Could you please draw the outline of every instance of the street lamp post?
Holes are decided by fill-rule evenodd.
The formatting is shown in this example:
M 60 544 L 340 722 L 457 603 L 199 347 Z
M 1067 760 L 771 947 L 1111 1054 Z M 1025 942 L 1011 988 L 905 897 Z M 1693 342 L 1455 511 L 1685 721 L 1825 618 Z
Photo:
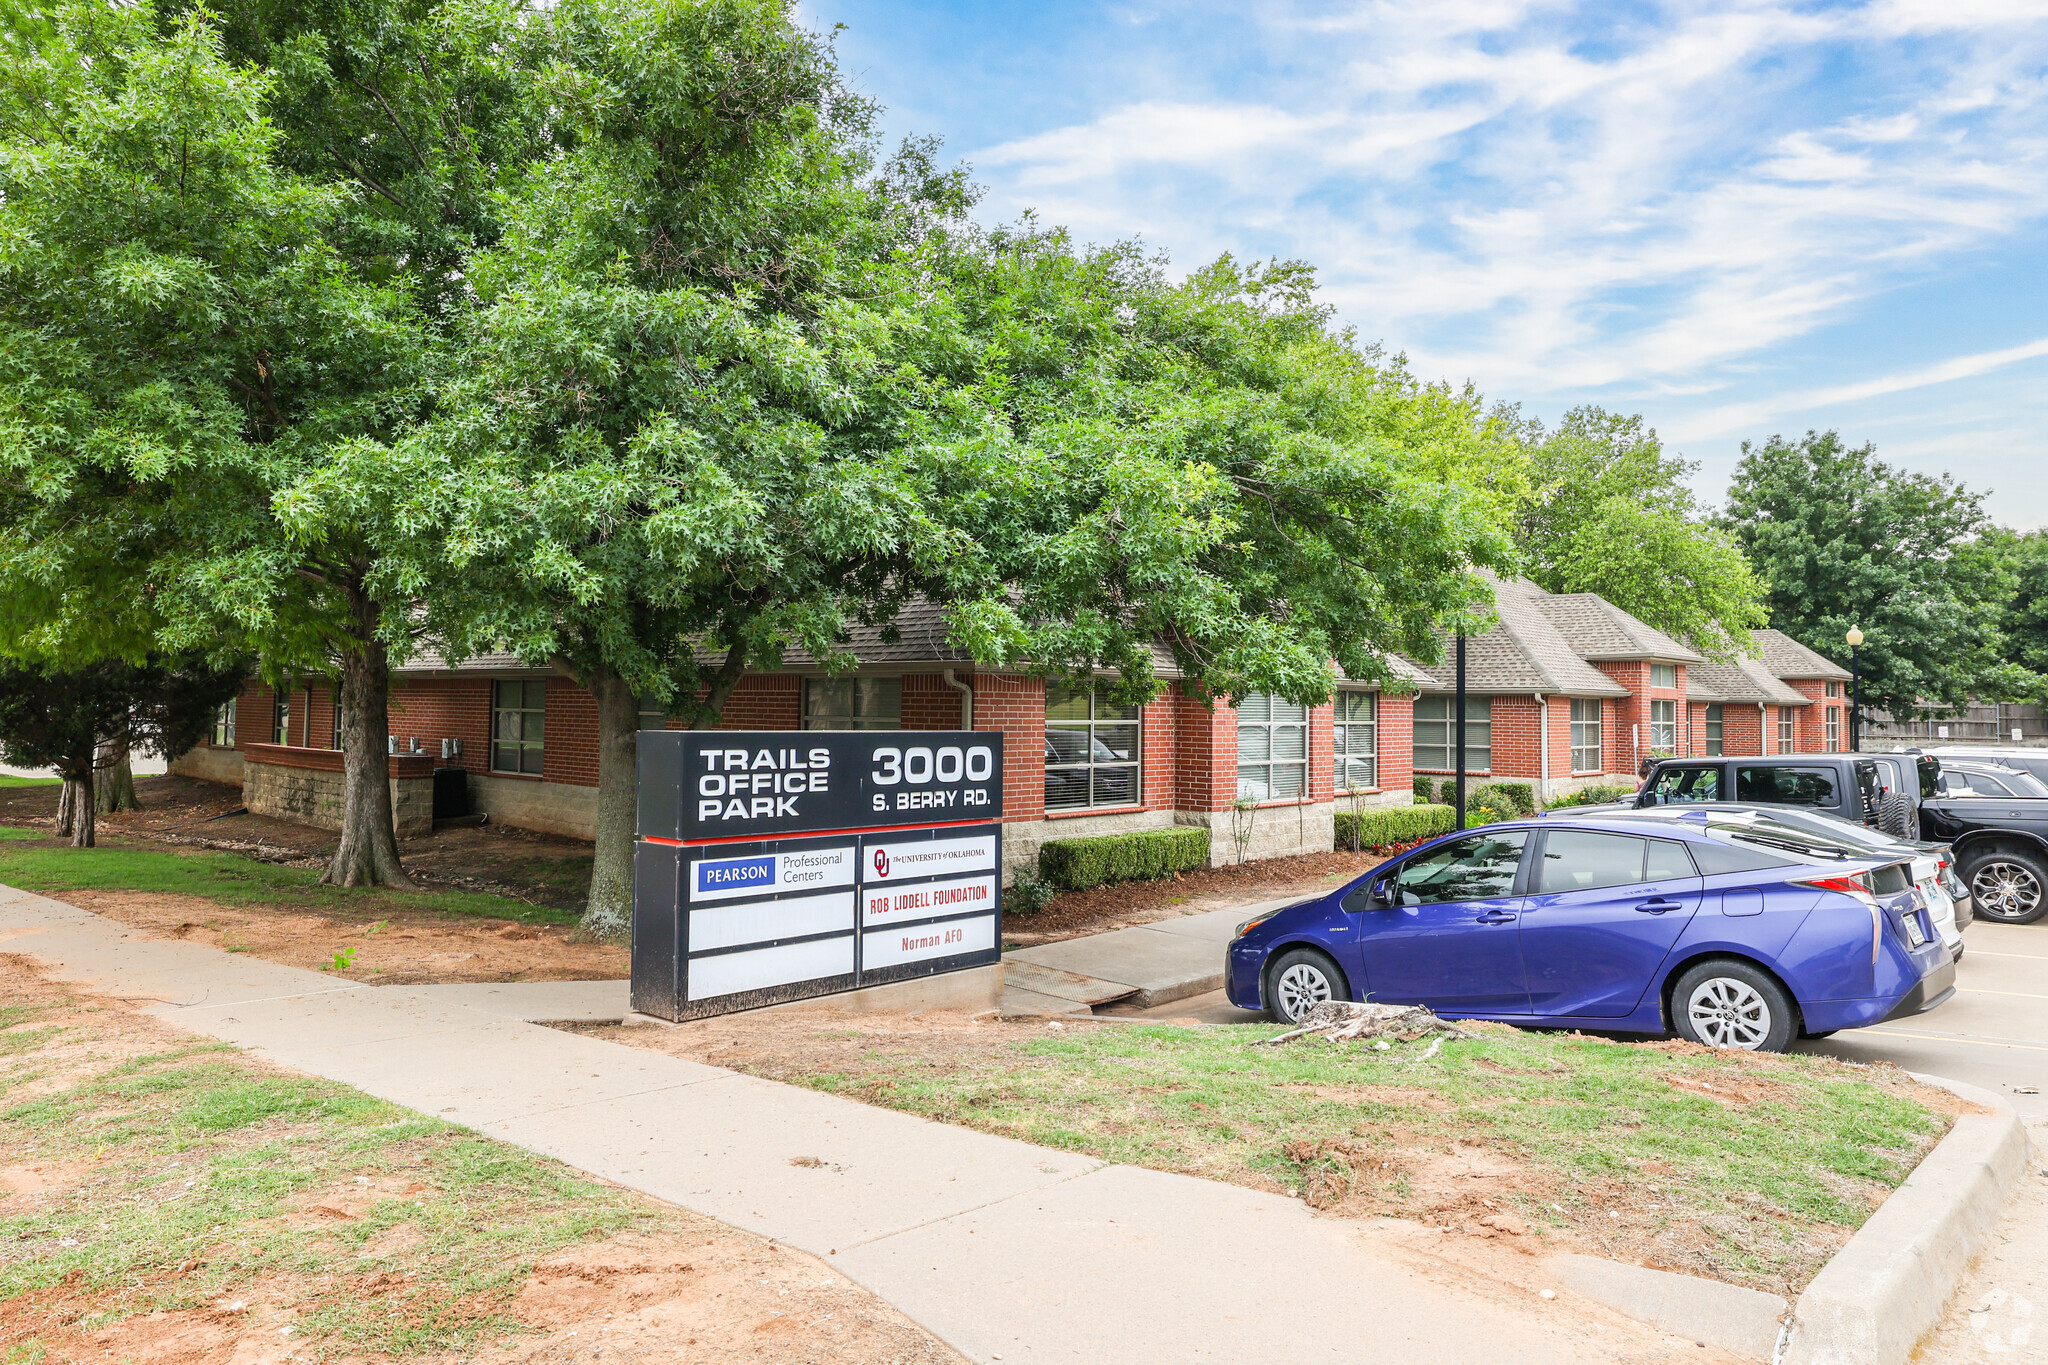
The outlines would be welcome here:
M 1455 801 L 1457 809 L 1457 829 L 1463 831 L 1466 827 L 1466 700 L 1467 696 L 1466 637 L 1462 631 L 1456 635 L 1455 758 L 1454 781 Z
M 1857 651 L 1866 638 L 1859 628 L 1851 627 L 1845 635 L 1845 640 L 1851 651 L 1851 678 L 1849 728 L 1850 752 L 1860 752 L 1860 670 Z

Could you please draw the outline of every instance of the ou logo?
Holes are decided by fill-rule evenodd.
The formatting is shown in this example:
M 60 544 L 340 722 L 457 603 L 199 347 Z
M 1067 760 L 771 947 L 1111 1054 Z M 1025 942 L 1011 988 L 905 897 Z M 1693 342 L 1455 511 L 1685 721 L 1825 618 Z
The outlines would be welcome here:
M 886 878 L 889 874 L 890 860 L 886 849 L 878 847 L 874 852 L 873 863 L 877 876 Z

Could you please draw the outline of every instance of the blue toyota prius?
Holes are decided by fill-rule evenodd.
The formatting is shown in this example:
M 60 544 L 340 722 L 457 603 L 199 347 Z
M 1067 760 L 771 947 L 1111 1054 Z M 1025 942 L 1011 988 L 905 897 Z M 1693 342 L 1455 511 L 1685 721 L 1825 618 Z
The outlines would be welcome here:
M 1240 925 L 1227 953 L 1227 994 L 1233 1003 L 1291 1022 L 1319 1001 L 1334 999 L 1423 1004 L 1448 1017 L 1493 1019 L 1524 1025 L 1680 1035 L 1714 1047 L 1782 1051 L 1793 1041 L 1927 1011 L 1953 995 L 1954 968 L 1913 883 L 1910 861 L 1778 823 L 1757 812 L 1700 813 L 1652 821 L 1624 814 L 1508 822 L 1433 840 L 1322 896 L 1285 907 Z

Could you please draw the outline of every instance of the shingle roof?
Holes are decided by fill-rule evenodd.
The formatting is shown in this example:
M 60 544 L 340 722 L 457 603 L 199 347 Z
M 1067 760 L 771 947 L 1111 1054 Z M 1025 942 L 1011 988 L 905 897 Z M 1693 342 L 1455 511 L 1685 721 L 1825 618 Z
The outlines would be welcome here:
M 1783 679 L 1850 679 L 1851 673 L 1779 630 L 1766 628 L 1751 631 L 1758 657 L 1774 676 Z
M 1499 624 L 1487 633 L 1467 639 L 1467 687 L 1474 694 L 1554 694 L 1579 697 L 1622 697 L 1628 690 L 1581 658 L 1544 611 L 1537 610 L 1531 599 L 1542 591 L 1523 580 L 1495 580 L 1494 587 Z M 1455 690 L 1456 679 L 1454 645 L 1450 636 L 1445 637 L 1444 662 L 1433 666 L 1408 661 L 1429 679 L 1421 689 L 1434 695 Z
M 1648 660 L 1657 662 L 1691 664 L 1703 661 L 1702 655 L 1595 594 L 1580 593 L 1552 595 L 1530 583 L 1527 598 L 1534 608 L 1548 618 L 1579 657 L 1588 660 Z
M 1687 671 L 1687 697 L 1689 701 L 1700 702 L 1788 705 L 1810 705 L 1812 700 L 1777 678 L 1754 656 L 1742 656 L 1732 663 L 1704 663 L 1689 665 Z

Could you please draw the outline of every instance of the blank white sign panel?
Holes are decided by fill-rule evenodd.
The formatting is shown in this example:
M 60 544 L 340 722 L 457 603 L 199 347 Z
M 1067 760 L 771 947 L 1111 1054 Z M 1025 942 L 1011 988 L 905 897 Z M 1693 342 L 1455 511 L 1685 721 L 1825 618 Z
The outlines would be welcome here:
M 689 945 L 692 952 L 852 929 L 855 895 L 848 891 L 749 904 L 691 909 L 689 921 Z
M 694 959 L 688 962 L 688 998 L 692 1001 L 854 972 L 854 938 L 850 936 Z

